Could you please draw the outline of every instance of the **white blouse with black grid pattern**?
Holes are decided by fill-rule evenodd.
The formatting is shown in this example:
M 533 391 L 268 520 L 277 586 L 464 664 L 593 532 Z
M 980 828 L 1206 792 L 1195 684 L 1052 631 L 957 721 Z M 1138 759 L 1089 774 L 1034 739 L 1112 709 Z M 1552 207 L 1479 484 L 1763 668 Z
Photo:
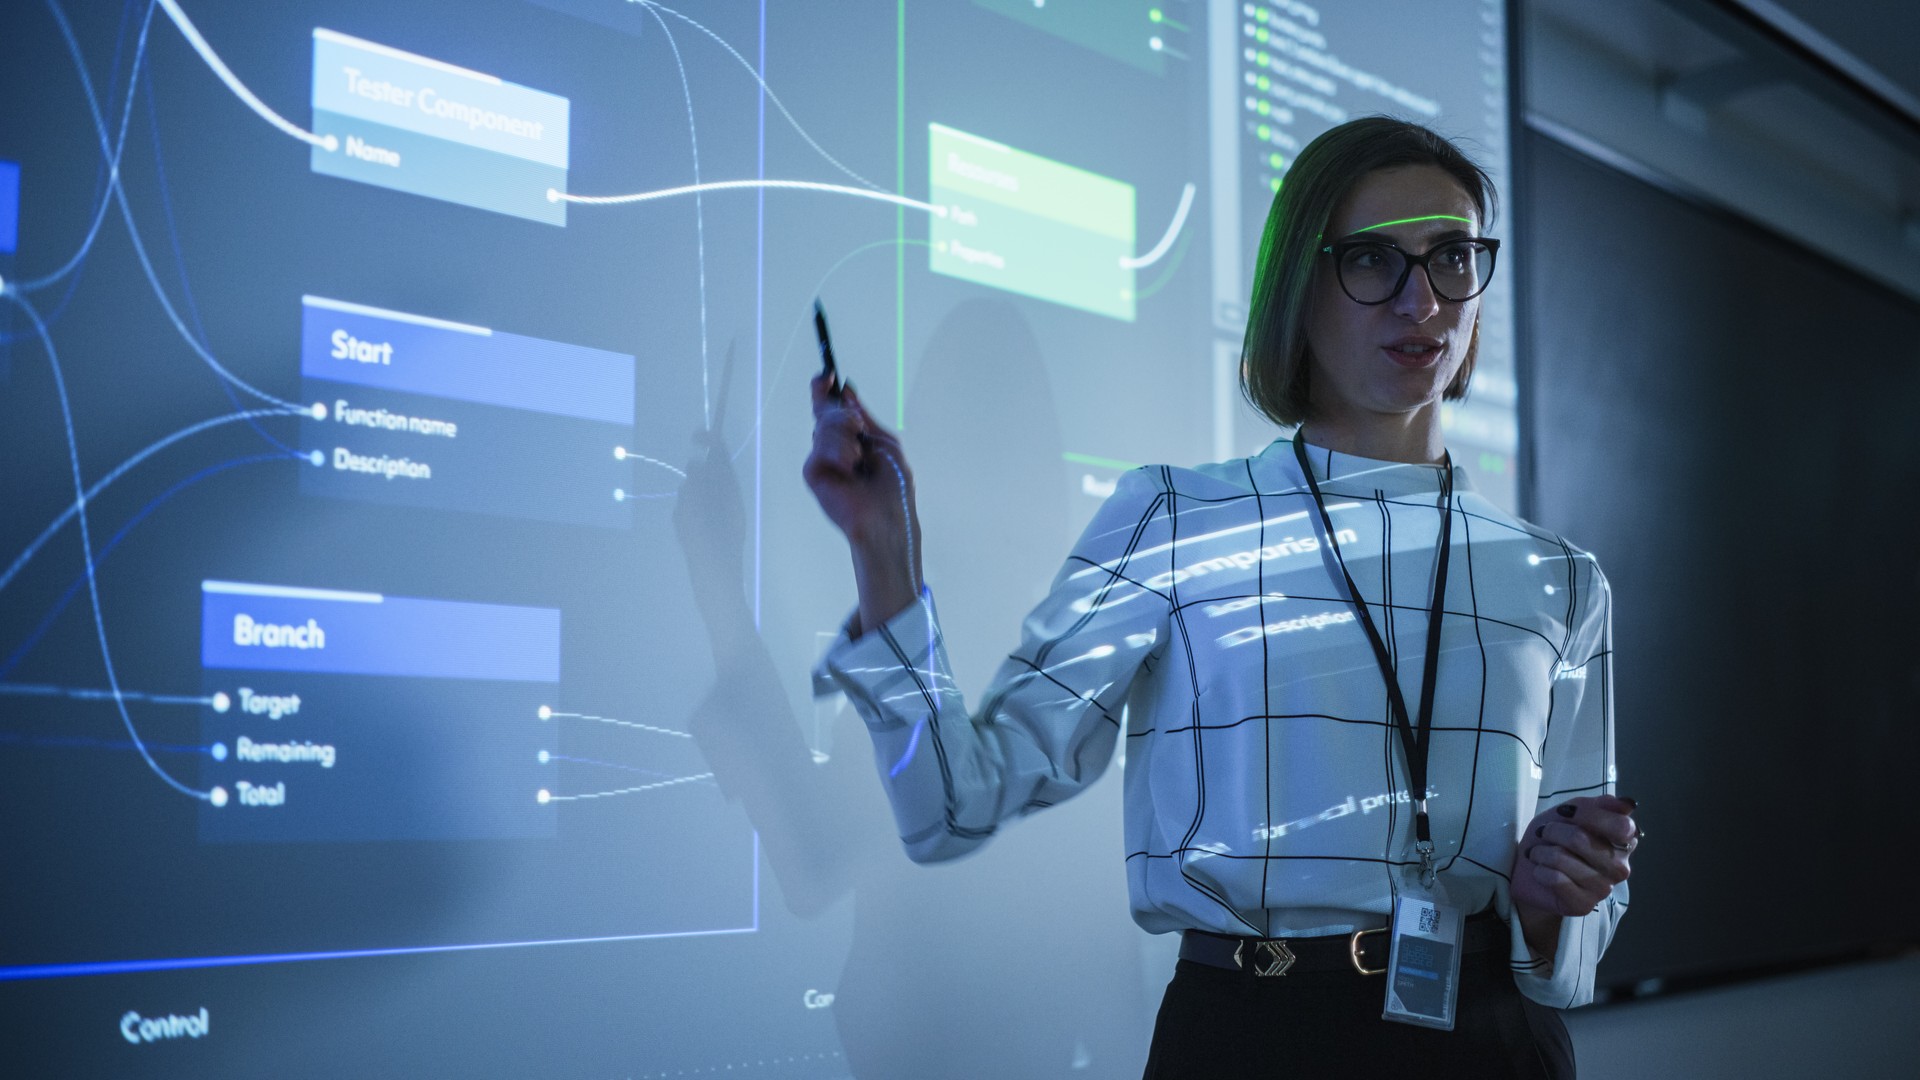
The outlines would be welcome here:
M 1289 441 L 1279 440 L 1257 456 L 1189 469 L 1150 466 L 1124 475 L 1025 624 L 1020 645 L 999 668 L 978 711 L 969 713 L 948 668 L 931 592 L 873 632 L 835 642 L 821 664 L 864 716 L 907 852 L 922 862 L 958 856 L 985 841 L 1002 822 L 1070 797 L 1102 774 L 1123 735 L 1128 880 L 1134 919 L 1153 933 L 1193 928 L 1249 936 L 1314 936 L 1380 925 L 1414 856 L 1405 762 L 1373 651 L 1321 556 L 1321 525 Z M 1492 505 L 1455 469 L 1449 573 L 1430 753 L 1428 799 L 1439 865 L 1451 896 L 1473 912 L 1490 903 L 1512 926 L 1511 961 L 1522 992 L 1563 1009 L 1591 1000 L 1595 967 L 1628 903 L 1624 882 L 1593 914 L 1564 920 L 1554 961 L 1536 958 L 1511 917 L 1507 878 L 1522 827 L 1550 801 L 1614 791 L 1609 588 L 1592 556 Z M 1395 660 L 1406 701 L 1419 701 L 1439 520 L 1440 468 L 1352 457 L 1308 446 L 1346 564 Z

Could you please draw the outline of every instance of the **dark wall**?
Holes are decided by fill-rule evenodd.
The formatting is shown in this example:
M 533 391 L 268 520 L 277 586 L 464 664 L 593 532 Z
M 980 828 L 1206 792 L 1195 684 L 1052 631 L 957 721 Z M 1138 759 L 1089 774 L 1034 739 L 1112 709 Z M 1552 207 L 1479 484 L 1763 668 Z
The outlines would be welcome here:
M 1647 844 L 1634 861 L 1632 909 L 1600 972 L 1609 985 L 1809 960 L 1917 936 L 1904 908 L 1915 894 L 1920 776 L 1920 306 L 1750 223 L 1701 207 L 1532 133 L 1522 144 L 1527 182 L 1523 277 L 1534 463 L 1532 517 L 1597 555 L 1613 586 L 1619 790 L 1640 799 Z

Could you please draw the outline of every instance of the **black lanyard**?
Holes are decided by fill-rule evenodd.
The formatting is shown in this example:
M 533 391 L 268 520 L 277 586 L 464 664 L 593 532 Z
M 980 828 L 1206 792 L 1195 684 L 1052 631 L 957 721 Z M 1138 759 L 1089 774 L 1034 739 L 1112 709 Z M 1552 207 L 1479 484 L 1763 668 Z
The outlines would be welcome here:
M 1296 432 L 1293 442 L 1295 454 L 1312 494 L 1324 530 L 1330 570 L 1337 568 L 1357 617 L 1368 638 L 1386 686 L 1391 712 L 1405 752 L 1411 798 L 1415 809 L 1416 849 L 1422 860 L 1422 883 L 1431 888 L 1436 876 L 1427 801 L 1427 769 L 1442 623 L 1450 555 L 1451 513 L 1453 474 L 1450 454 L 1446 460 L 1438 507 L 1441 521 L 1437 542 L 1438 555 L 1429 620 L 1417 731 L 1407 709 L 1394 664 L 1340 552 L 1337 537 L 1302 439 Z

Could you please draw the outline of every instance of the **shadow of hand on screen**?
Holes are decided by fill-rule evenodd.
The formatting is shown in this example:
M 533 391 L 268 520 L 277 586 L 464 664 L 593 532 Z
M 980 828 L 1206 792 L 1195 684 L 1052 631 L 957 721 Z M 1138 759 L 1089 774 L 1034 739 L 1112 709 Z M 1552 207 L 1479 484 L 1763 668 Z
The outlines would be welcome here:
M 697 706 L 689 726 L 726 796 L 743 804 L 792 911 L 803 918 L 815 916 L 852 889 L 859 848 L 888 838 L 882 820 L 862 823 L 827 774 L 816 768 L 768 649 L 758 633 L 744 588 L 746 524 L 744 500 L 723 437 L 717 428 L 696 435 L 697 446 L 673 512 L 673 525 L 688 567 L 695 602 L 708 636 L 714 659 L 714 685 Z
M 831 1010 L 850 1073 L 860 1079 L 914 1077 L 916 1080 L 1137 1076 L 1145 1048 L 1138 1021 L 1138 932 L 1124 919 L 1124 895 L 1088 885 L 1095 879 L 1117 886 L 1117 786 L 1053 812 L 995 843 L 995 850 L 956 863 L 922 866 L 903 853 L 861 721 L 849 706 L 810 745 L 771 654 L 756 626 L 745 586 L 748 513 L 725 439 L 716 428 L 699 434 L 672 517 L 714 658 L 714 682 L 687 725 L 727 798 L 742 805 L 762 844 L 788 910 L 802 919 L 817 918 L 842 899 L 852 898 L 851 942 Z M 1037 349 L 1008 305 L 974 305 L 954 314 L 930 366 L 960 379 L 964 368 L 980 366 L 966 347 L 994 331 L 1007 339 L 988 362 L 987 383 L 1013 386 L 1035 423 L 1052 423 L 1050 398 L 1027 384 L 1039 379 Z M 978 558 L 956 559 L 962 578 L 1006 582 L 1008 557 L 1001 547 L 1023 545 L 996 524 L 949 524 L 949 537 Z M 953 456 L 977 464 L 979 432 L 956 417 L 945 424 L 925 421 L 926 435 Z M 1058 477 L 1015 501 L 1017 520 L 1045 520 L 1030 504 L 1058 504 Z M 1018 617 L 998 608 L 969 619 L 970 604 L 956 603 L 960 624 L 987 623 L 998 631 Z M 1026 446 L 1015 454 L 1028 473 L 1047 454 Z M 1009 605 L 1024 603 L 1017 590 L 999 587 Z M 965 625 L 987 641 L 989 625 Z M 1112 832 L 1112 848 L 1088 838 Z M 725 401 L 730 361 L 716 401 Z

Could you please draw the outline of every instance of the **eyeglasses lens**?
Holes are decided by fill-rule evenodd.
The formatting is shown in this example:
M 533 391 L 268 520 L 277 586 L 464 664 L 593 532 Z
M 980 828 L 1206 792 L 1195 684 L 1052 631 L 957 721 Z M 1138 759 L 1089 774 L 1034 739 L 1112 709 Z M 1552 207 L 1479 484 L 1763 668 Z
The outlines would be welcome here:
M 1346 247 L 1338 262 L 1341 283 L 1348 294 L 1359 303 L 1380 303 L 1392 298 L 1406 271 L 1406 258 L 1398 249 L 1386 244 L 1361 243 Z M 1483 290 L 1491 272 L 1493 256 L 1490 247 L 1471 241 L 1455 241 L 1435 247 L 1427 255 L 1426 268 L 1434 293 L 1442 299 L 1458 302 L 1471 298 Z

